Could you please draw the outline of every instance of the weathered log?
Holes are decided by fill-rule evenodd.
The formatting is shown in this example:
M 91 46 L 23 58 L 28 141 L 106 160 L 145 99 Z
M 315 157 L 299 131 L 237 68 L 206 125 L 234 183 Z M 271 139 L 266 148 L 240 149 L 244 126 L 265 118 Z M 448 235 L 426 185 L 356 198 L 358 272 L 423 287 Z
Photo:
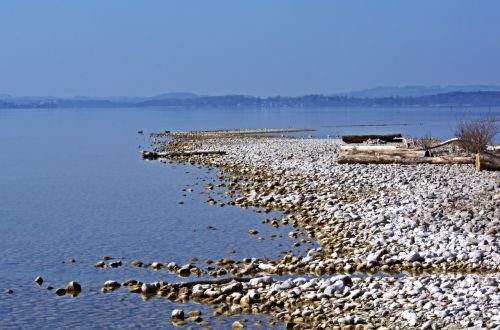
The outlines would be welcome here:
M 402 149 L 406 149 L 405 148 L 395 145 L 354 145 L 356 146 L 348 145 L 343 145 L 339 147 L 342 152 L 347 151 L 384 151 L 388 150 L 389 151 L 393 151 Z
M 487 153 L 493 154 L 497 156 L 500 156 L 500 145 L 492 145 L 487 147 Z
M 486 170 L 495 171 L 499 171 L 500 169 L 500 156 L 495 155 L 491 153 L 478 153 L 477 155 L 476 153 L 475 163 L 475 167 L 477 171 Z
M 341 150 L 342 154 L 351 155 L 372 155 L 370 156 L 385 155 L 398 156 L 400 157 L 407 158 L 426 157 L 426 151 L 410 149 L 405 148 L 396 146 L 341 146 Z
M 342 136 L 342 141 L 346 143 L 362 143 L 370 139 L 374 140 L 378 139 L 387 142 L 397 142 L 401 141 L 402 135 L 399 133 L 396 133 L 392 134 L 382 134 L 360 135 L 346 135 Z
M 338 157 L 337 162 L 340 164 L 474 164 L 474 159 L 471 157 L 404 157 L 392 155 L 382 155 L 363 154 L 357 153 L 359 154 L 343 154 Z
M 460 139 L 458 138 L 454 138 L 450 139 L 441 143 L 434 145 L 428 148 L 417 149 L 420 150 L 429 150 L 437 148 L 453 143 L 460 142 Z
M 179 157 L 186 157 L 198 155 L 203 155 L 201 156 L 210 155 L 224 155 L 227 153 L 224 151 L 216 151 L 201 150 L 197 151 L 190 151 L 168 152 L 164 152 L 146 151 L 142 151 L 142 157 L 145 159 L 156 159 L 160 158 Z

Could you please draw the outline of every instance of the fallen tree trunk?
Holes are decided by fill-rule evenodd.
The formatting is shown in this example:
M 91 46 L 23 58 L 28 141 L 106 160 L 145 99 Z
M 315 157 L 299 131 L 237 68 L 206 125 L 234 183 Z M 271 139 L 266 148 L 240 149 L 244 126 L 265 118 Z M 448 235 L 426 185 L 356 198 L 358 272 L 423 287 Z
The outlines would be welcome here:
M 358 145 L 354 146 L 350 145 L 343 145 L 339 147 L 342 152 L 347 151 L 384 151 L 388 150 L 389 151 L 393 151 L 402 149 L 406 149 L 404 148 L 399 146 L 393 145 Z
M 146 151 L 142 151 L 142 157 L 145 159 L 156 159 L 160 158 L 179 157 L 186 157 L 198 155 L 224 155 L 227 153 L 224 151 L 195 151 L 173 152 L 162 152 Z
M 405 148 L 396 146 L 341 146 L 340 151 L 341 149 L 342 154 L 349 155 L 369 155 L 373 156 L 382 155 L 388 155 L 396 157 L 397 156 L 405 158 L 413 158 L 422 157 L 426 156 L 426 151 L 410 149 Z
M 432 147 L 417 149 L 420 150 L 429 150 L 437 148 L 453 143 L 460 142 L 460 139 L 458 138 L 453 138 L 451 139 L 450 139 L 441 143 L 431 146 Z
M 474 159 L 471 157 L 404 157 L 392 155 L 385 155 L 381 154 L 377 155 L 367 154 L 359 154 L 343 154 L 338 157 L 337 162 L 340 164 L 474 164 Z
M 397 142 L 401 141 L 402 137 L 403 136 L 399 133 L 394 133 L 396 134 L 383 134 L 361 135 L 346 135 L 342 136 L 342 141 L 346 143 L 362 143 L 370 139 L 374 140 L 378 139 L 387 142 Z
M 477 155 L 476 153 L 475 163 L 475 167 L 477 171 L 486 170 L 499 171 L 500 169 L 500 156 L 495 155 L 491 153 L 478 153 Z
M 487 149 L 487 153 L 493 154 L 497 156 L 500 156 L 500 145 L 491 145 L 493 146 L 488 146 Z

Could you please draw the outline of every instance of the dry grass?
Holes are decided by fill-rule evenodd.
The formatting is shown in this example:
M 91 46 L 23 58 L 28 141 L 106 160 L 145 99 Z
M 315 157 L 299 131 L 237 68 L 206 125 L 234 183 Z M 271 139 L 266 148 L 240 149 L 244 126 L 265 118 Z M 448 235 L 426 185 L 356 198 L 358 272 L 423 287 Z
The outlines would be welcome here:
M 462 148 L 471 153 L 478 153 L 486 151 L 487 146 L 492 144 L 495 137 L 499 131 L 499 127 L 494 117 L 490 115 L 483 118 L 465 121 L 463 120 L 459 122 L 457 129 L 455 133 L 460 140 L 459 144 Z
M 433 138 L 428 135 L 425 136 L 420 138 L 416 138 L 413 140 L 414 146 L 417 149 L 427 150 L 432 147 L 437 143 L 440 141 L 438 140 Z

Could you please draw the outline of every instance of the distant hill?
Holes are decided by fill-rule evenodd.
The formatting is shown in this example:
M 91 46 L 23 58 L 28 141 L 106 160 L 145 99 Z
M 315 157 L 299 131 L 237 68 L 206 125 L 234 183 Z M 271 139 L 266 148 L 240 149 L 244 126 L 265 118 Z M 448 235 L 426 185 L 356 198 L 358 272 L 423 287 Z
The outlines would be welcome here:
M 198 97 L 196 94 L 187 92 L 173 92 L 169 93 L 165 93 L 158 95 L 150 97 L 147 98 L 149 99 L 190 99 Z
M 482 91 L 466 92 L 459 91 L 431 95 L 413 96 L 360 97 L 337 95 L 308 95 L 296 97 L 277 96 L 264 98 L 244 95 L 202 96 L 186 93 L 163 94 L 157 96 L 142 98 L 90 98 L 86 97 L 62 98 L 8 98 L 0 101 L 0 108 L 111 108 L 144 107 L 179 107 L 218 108 L 222 107 L 231 108 L 248 108 L 252 107 L 271 108 L 295 108 L 346 107 L 484 107 L 500 107 L 500 91 Z
M 492 91 L 500 91 L 500 86 L 486 85 L 476 85 L 454 86 L 423 86 L 415 85 L 413 86 L 405 86 L 401 87 L 393 86 L 379 87 L 363 90 L 333 94 L 339 96 L 344 96 L 366 98 L 397 97 L 414 97 L 457 92 L 469 92 Z

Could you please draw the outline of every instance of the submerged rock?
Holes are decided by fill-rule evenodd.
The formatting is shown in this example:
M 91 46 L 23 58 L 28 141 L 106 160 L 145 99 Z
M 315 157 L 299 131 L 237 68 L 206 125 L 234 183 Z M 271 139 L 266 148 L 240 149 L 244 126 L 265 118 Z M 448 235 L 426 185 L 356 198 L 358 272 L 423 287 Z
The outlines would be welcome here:
M 131 265 L 135 267 L 142 267 L 143 265 L 143 263 L 141 261 L 135 260 L 131 262 Z
M 94 266 L 98 268 L 104 268 L 106 265 L 104 261 L 100 261 L 98 262 L 94 265 Z

